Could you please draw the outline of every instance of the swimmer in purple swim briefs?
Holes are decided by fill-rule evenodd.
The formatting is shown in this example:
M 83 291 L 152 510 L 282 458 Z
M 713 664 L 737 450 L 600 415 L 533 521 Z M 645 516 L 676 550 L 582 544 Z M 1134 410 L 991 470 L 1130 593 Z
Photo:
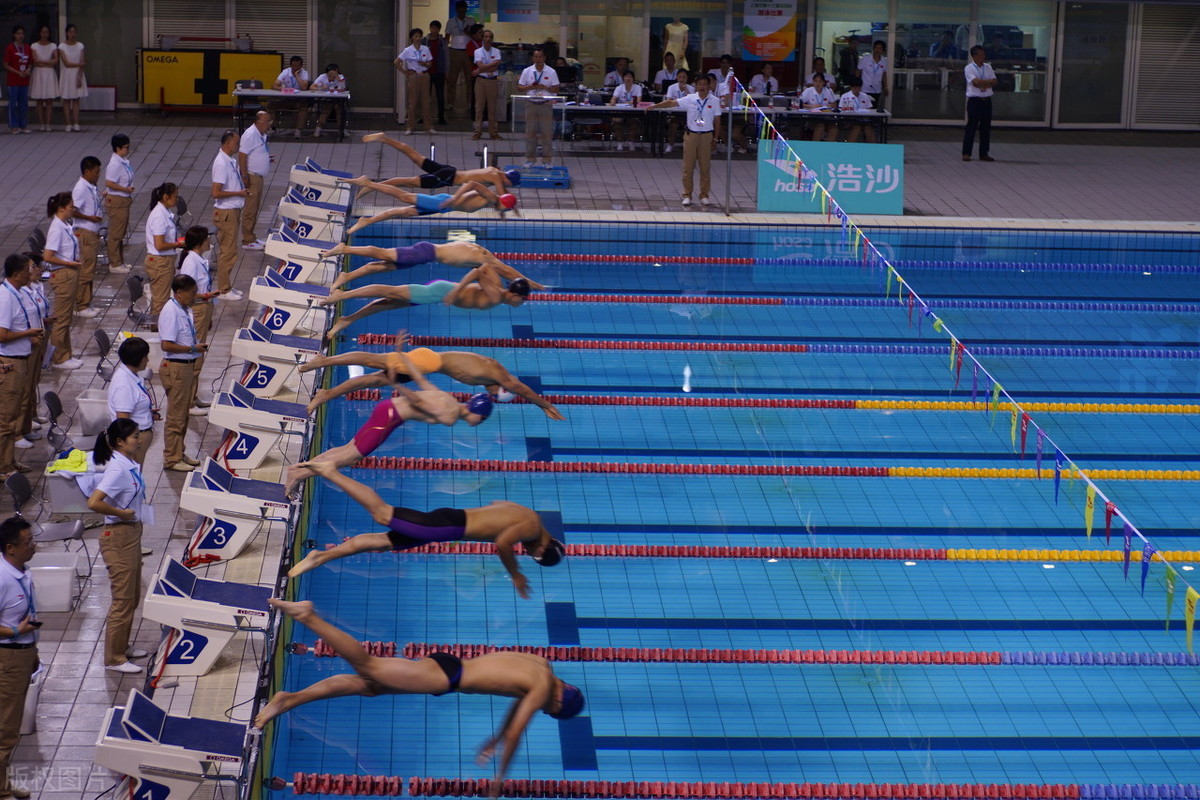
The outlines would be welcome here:
M 331 482 L 370 512 L 376 522 L 387 527 L 390 532 L 359 534 L 329 550 L 312 550 L 287 573 L 293 578 L 330 561 L 365 552 L 412 549 L 433 542 L 458 541 L 495 542 L 500 561 L 511 576 L 514 587 L 522 598 L 530 598 L 529 581 L 517 566 L 513 545 L 522 543 L 527 553 L 542 567 L 557 565 L 565 555 L 564 545 L 549 534 L 537 513 L 527 507 L 507 501 L 496 501 L 485 507 L 466 509 L 441 508 L 426 512 L 390 505 L 371 488 L 342 474 L 330 462 L 312 462 L 304 466 Z
M 479 393 L 470 397 L 465 403 L 460 402 L 452 395 L 436 387 L 425 378 L 424 374 L 405 354 L 400 353 L 404 370 L 418 386 L 418 392 L 401 385 L 396 386 L 397 395 L 378 403 L 366 422 L 349 442 L 324 452 L 308 463 L 288 466 L 286 490 L 289 495 L 304 480 L 315 474 L 310 465 L 317 462 L 329 462 L 339 467 L 352 465 L 373 452 L 398 428 L 406 422 L 420 422 L 450 426 L 464 418 L 472 427 L 481 423 L 492 413 L 493 399 L 486 393 Z
M 342 255 L 362 256 L 377 259 L 350 272 L 339 274 L 330 287 L 336 290 L 348 282 L 373 274 L 412 267 L 427 263 L 439 263 L 467 269 L 488 264 L 501 277 L 508 280 L 526 279 L 532 288 L 542 290 L 544 286 L 528 278 L 518 271 L 500 260 L 489 250 L 473 242 L 453 242 L 438 244 L 427 242 L 419 242 L 409 247 L 385 248 L 374 246 L 353 246 L 340 243 L 320 254 L 322 259 Z

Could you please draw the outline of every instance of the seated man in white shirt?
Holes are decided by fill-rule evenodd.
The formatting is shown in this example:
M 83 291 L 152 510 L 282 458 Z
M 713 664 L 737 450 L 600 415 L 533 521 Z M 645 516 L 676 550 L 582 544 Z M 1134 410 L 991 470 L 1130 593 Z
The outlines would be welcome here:
M 862 80 L 858 78 L 851 78 L 849 85 L 849 91 L 842 95 L 839 104 L 839 109 L 844 112 L 849 111 L 870 111 L 873 107 L 872 98 L 862 90 Z M 847 132 L 846 142 L 857 142 L 860 136 L 865 134 L 866 142 L 873 143 L 877 142 L 873 117 L 864 117 L 861 121 L 854 119 L 844 120 L 843 125 Z
M 288 90 L 303 91 L 309 89 L 310 75 L 303 67 L 303 59 L 299 56 L 292 56 L 289 63 L 289 67 L 279 74 L 273 85 L 274 89 L 280 91 Z M 292 103 L 282 103 L 277 107 L 295 110 L 296 127 L 294 133 L 295 138 L 300 138 L 302 132 L 306 126 L 308 109 L 308 104 L 305 100 Z
M 676 75 L 676 81 L 667 88 L 664 99 L 674 100 L 695 93 L 695 88 L 689 84 L 690 75 L 687 69 L 679 69 Z M 668 114 L 666 145 L 664 149 L 664 153 L 672 152 L 678 137 L 678 132 L 684 115 L 676 114 Z
M 634 83 L 632 72 L 626 72 L 623 77 L 623 83 L 615 89 L 610 100 L 610 105 L 617 106 L 626 106 L 636 109 L 642 97 L 642 87 Z M 613 134 L 618 143 L 616 148 L 619 152 L 627 147 L 631 152 L 634 148 L 633 138 L 640 136 L 640 119 L 626 117 L 619 117 L 613 120 Z
M 814 85 L 807 88 L 801 93 L 800 101 L 804 110 L 818 112 L 834 110 L 837 106 L 835 98 L 831 90 L 826 86 L 823 74 L 814 74 Z M 819 118 L 815 118 L 809 122 L 813 133 L 813 141 L 835 141 L 837 134 L 837 125 L 832 121 L 827 122 Z
M 348 90 L 345 76 L 340 73 L 337 63 L 330 63 L 326 68 L 325 72 L 318 76 L 311 84 L 311 90 L 333 93 L 344 93 Z M 318 116 L 313 133 L 314 137 L 320 137 L 324 126 L 333 111 L 337 110 L 337 123 L 339 131 L 344 125 L 345 104 L 339 102 L 325 101 L 317 101 Z
M 675 82 L 677 75 L 676 60 L 673 53 L 667 52 L 664 56 L 664 67 L 656 73 L 653 82 L 653 87 L 658 87 L 659 91 L 666 92 L 669 86 Z
M 825 59 L 818 56 L 813 59 L 812 64 L 812 71 L 804 79 L 803 88 L 807 88 L 813 84 L 813 79 L 816 74 L 821 74 L 825 76 L 827 88 L 836 93 L 838 89 L 836 79 L 832 74 L 827 71 Z
M 773 96 L 779 92 L 779 80 L 773 76 L 773 65 L 770 63 L 765 63 L 762 67 L 760 73 L 755 75 L 751 80 L 749 89 L 752 94 Z
M 621 57 L 615 60 L 615 69 L 607 74 L 604 79 L 603 86 L 611 88 L 622 85 L 623 77 L 629 70 L 629 58 Z

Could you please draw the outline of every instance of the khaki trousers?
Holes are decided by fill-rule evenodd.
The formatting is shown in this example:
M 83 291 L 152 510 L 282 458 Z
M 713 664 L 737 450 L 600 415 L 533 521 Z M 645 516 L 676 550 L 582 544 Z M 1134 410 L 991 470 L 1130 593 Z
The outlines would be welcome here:
M 60 267 L 52 273 L 50 284 L 53 294 L 51 315 L 54 319 L 50 334 L 50 343 L 55 349 L 52 360 L 55 365 L 60 364 L 70 359 L 73 355 L 72 350 L 70 329 L 73 322 L 79 273 L 78 268 Z
M 144 465 L 145 461 L 145 456 L 153 442 L 154 438 L 154 429 L 152 428 L 141 432 L 139 438 L 138 445 L 132 459 L 140 465 Z
M 99 243 L 99 233 L 77 227 L 76 231 L 80 246 L 79 258 L 82 264 L 79 270 L 79 277 L 76 294 L 76 311 L 83 310 L 89 307 L 93 298 L 93 286 Z
M 0 648 L 0 797 L 11 795 L 12 784 L 9 779 L 9 770 L 12 754 L 20 738 L 20 729 L 26 697 L 31 677 L 37 668 L 39 661 L 37 647 L 23 649 Z
M 683 197 L 691 197 L 693 190 L 693 174 L 697 161 L 699 161 L 700 173 L 700 198 L 708 197 L 711 189 L 711 177 L 710 170 L 712 143 L 712 132 L 698 133 L 687 130 L 684 135 L 683 145 L 684 149 L 682 173 L 682 181 Z
M 415 130 L 419 116 L 425 129 L 432 129 L 433 117 L 431 111 L 430 76 L 428 72 L 415 74 L 410 73 L 406 77 L 406 118 L 405 127 L 409 130 Z
M 458 49 L 450 48 L 449 53 L 449 71 L 446 77 L 446 101 L 447 109 L 453 113 L 455 108 L 455 102 L 458 84 L 460 77 L 466 81 L 469 89 L 470 85 L 472 66 L 472 62 L 465 49 Z
M 151 312 L 156 320 L 162 309 L 171 297 L 171 284 L 175 274 L 175 257 L 146 254 L 144 265 L 150 282 L 151 300 Z
M 534 161 L 536 157 L 536 146 L 540 142 L 542 146 L 542 155 L 543 161 L 547 166 L 551 163 L 553 156 L 552 144 L 553 132 L 553 110 L 551 104 L 535 103 L 529 102 L 526 109 L 526 161 Z
M 40 341 L 32 346 L 32 353 L 26 362 L 27 370 L 25 378 L 26 392 L 19 422 L 18 435 L 22 436 L 31 432 L 33 419 L 36 415 L 39 399 L 39 385 L 43 370 L 42 365 L 49 343 L 47 338 L 43 336 Z
M 0 366 L 11 366 L 11 371 L 0 372 L 0 408 L 7 409 L 19 408 L 27 391 L 28 358 L 22 359 L 0 356 Z M 0 414 L 0 474 L 7 474 L 15 470 L 15 460 L 14 447 L 17 437 L 21 435 L 19 414 Z
M 213 312 L 213 306 L 211 302 L 197 302 L 192 305 L 197 343 L 206 343 L 210 331 Z M 200 377 L 206 357 L 202 356 L 195 361 L 195 377 L 193 388 L 191 406 L 195 406 L 201 381 Z
M 499 79 L 488 79 L 477 76 L 474 87 L 475 105 L 474 133 L 482 133 L 482 122 L 485 112 L 487 113 L 489 133 L 493 135 L 498 134 L 498 122 L 497 103 L 499 95 Z
M 109 574 L 112 599 L 106 622 L 105 641 L 105 666 L 111 666 L 126 662 L 135 611 L 138 606 L 141 593 L 142 545 L 142 524 L 137 522 L 106 525 L 100 536 L 100 551 Z
M 181 461 L 185 451 L 185 440 L 190 410 L 195 392 L 196 371 L 194 362 L 173 361 L 164 359 L 161 365 L 159 377 L 167 396 L 167 406 L 164 430 L 164 467 L 168 467 Z
M 215 208 L 213 218 L 218 237 L 218 292 L 225 293 L 232 290 L 232 273 L 238 256 L 238 240 L 242 208 L 223 209 Z
M 105 196 L 104 204 L 109 219 L 107 241 L 107 250 L 109 262 L 109 267 L 118 267 L 126 263 L 124 249 L 124 238 L 127 232 L 132 198 L 112 195 Z
M 256 242 L 255 228 L 261 206 L 263 193 L 264 177 L 250 172 L 245 185 L 251 192 L 242 211 L 241 230 L 242 245 Z

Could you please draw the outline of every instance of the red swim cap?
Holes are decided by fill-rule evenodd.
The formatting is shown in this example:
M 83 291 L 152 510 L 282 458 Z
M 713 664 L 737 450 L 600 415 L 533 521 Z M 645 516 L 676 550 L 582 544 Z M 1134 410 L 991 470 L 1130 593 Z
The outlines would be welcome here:
M 499 205 L 505 209 L 510 210 L 516 207 L 518 203 L 518 200 L 516 196 L 510 193 L 499 195 Z

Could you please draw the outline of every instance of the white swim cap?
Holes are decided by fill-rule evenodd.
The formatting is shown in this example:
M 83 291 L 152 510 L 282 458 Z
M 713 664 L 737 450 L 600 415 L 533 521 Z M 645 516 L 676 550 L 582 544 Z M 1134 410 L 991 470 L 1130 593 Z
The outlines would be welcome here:
M 516 395 L 508 391 L 503 388 L 499 388 L 493 396 L 496 401 L 504 403 L 512 402 L 516 397 Z

